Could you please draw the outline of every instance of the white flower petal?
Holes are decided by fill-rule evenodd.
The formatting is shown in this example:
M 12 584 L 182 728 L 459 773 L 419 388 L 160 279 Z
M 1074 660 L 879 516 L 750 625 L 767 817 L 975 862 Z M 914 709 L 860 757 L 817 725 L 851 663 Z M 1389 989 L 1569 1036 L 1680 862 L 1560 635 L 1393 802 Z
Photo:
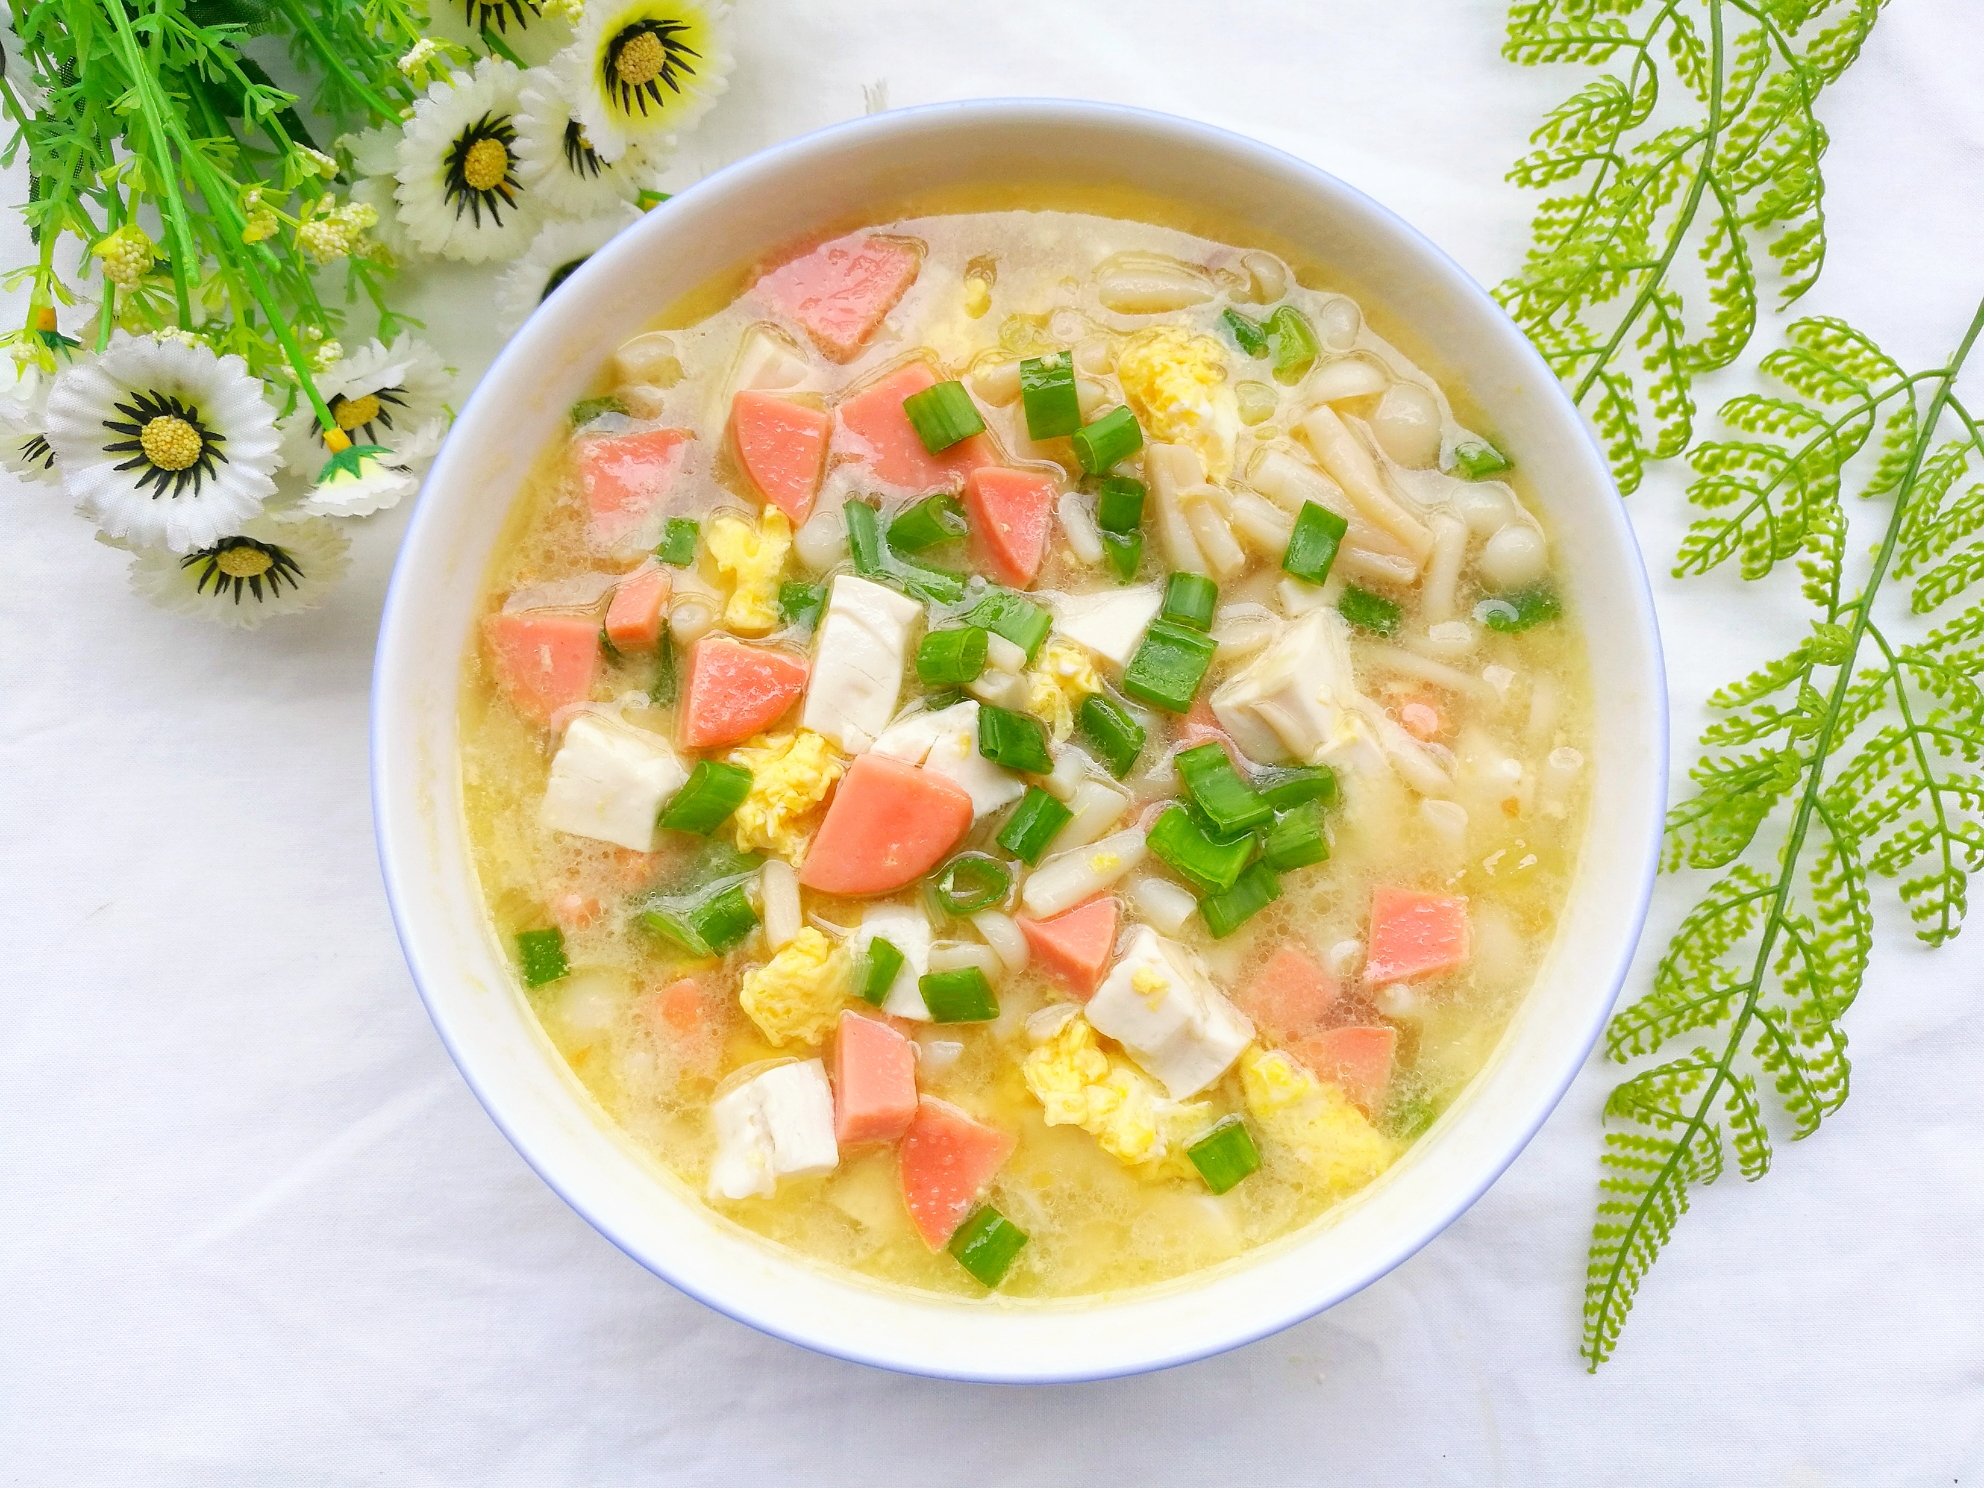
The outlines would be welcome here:
M 557 282 L 626 227 L 640 220 L 642 212 L 631 204 L 622 203 L 614 210 L 583 220 L 556 219 L 547 223 L 533 240 L 528 251 L 509 268 L 499 282 L 497 300 L 501 327 L 513 332 L 540 305 Z
M 725 89 L 732 61 L 724 39 L 729 6 L 716 0 L 589 0 L 572 45 L 554 57 L 550 66 L 599 157 L 616 162 L 637 143 L 652 148 L 672 146 L 673 136 L 695 123 Z M 652 79 L 645 91 L 607 87 L 610 58 L 630 34 L 651 27 L 668 29 L 668 73 Z

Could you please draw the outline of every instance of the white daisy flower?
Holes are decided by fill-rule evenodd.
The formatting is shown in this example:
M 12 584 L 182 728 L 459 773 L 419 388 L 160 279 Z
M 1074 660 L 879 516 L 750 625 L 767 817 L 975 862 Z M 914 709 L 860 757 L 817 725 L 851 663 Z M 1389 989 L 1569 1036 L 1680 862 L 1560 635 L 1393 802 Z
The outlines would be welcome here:
M 541 215 L 534 199 L 520 186 L 514 149 L 522 72 L 508 62 L 484 58 L 470 74 L 434 84 L 418 102 L 399 142 L 396 198 L 400 225 L 421 251 L 469 262 L 514 256 L 527 246 Z
M 643 215 L 637 207 L 622 202 L 617 209 L 581 220 L 554 219 L 546 224 L 534 238 L 528 251 L 506 270 L 496 289 L 500 325 L 505 331 L 513 331 L 553 293 L 587 258 Z
M 612 209 L 619 202 L 630 201 L 652 184 L 662 150 L 637 141 L 617 161 L 607 162 L 598 155 L 550 69 L 534 69 L 525 76 L 516 123 L 519 179 L 539 200 L 546 212 L 563 217 L 586 217 Z
M 264 518 L 247 523 L 240 531 L 184 555 L 159 547 L 138 547 L 129 573 L 132 590 L 163 610 L 212 620 L 232 628 L 252 629 L 271 617 L 313 609 L 348 568 L 348 541 L 335 523 L 321 519 L 283 524 Z
M 438 437 L 430 431 L 419 448 L 414 442 L 430 424 L 445 430 L 445 402 L 453 382 L 435 349 L 404 333 L 388 347 L 376 340 L 336 359 L 312 379 L 340 429 L 357 446 L 385 446 L 401 464 L 418 473 L 438 447 Z M 320 472 L 332 453 L 314 409 L 304 403 L 283 422 L 283 495 L 296 500 L 318 481 Z
M 4 51 L 4 77 L 7 86 L 23 110 L 31 116 L 48 109 L 48 98 L 44 89 L 35 82 L 24 44 L 4 13 L 0 11 L 0 51 Z
M 29 372 L 9 394 L 0 397 L 0 466 L 29 479 L 59 487 L 62 481 L 47 441 L 45 409 L 49 380 L 38 372 Z
M 317 485 L 294 511 L 280 514 L 281 519 L 325 517 L 351 518 L 367 516 L 394 506 L 418 489 L 419 477 L 392 452 L 378 446 L 356 445 L 327 459 Z
M 723 27 L 729 7 L 720 0 L 588 0 L 574 43 L 554 58 L 551 67 L 596 153 L 606 162 L 618 161 L 634 144 L 672 143 L 672 136 L 695 122 L 723 90 L 733 61 L 724 44 Z
M 273 489 L 279 442 L 274 412 L 240 356 L 217 357 L 205 344 L 118 333 L 102 355 L 75 360 L 57 375 L 48 394 L 46 435 L 66 490 L 110 537 L 186 552 L 210 545 L 258 515 Z
M 479 55 L 489 50 L 481 35 L 486 29 L 529 66 L 543 64 L 572 40 L 572 27 L 555 13 L 548 14 L 538 0 L 431 0 L 428 30 L 434 37 L 472 47 Z

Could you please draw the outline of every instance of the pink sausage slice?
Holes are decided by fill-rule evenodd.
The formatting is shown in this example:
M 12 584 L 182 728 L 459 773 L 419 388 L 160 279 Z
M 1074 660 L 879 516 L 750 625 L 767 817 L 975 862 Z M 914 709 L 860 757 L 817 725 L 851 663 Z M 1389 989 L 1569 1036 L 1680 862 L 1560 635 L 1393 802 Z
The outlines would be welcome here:
M 1393 1072 L 1397 1038 L 1396 1030 L 1387 1026 L 1346 1026 L 1297 1040 L 1289 1050 L 1320 1078 L 1338 1084 L 1348 1097 L 1369 1115 L 1381 1109 Z
M 652 651 L 658 645 L 663 612 L 671 593 L 671 575 L 652 558 L 619 581 L 613 590 L 605 621 L 606 637 L 620 651 Z
M 1000 582 L 1019 589 L 1032 584 L 1045 552 L 1059 484 L 1045 472 L 985 466 L 972 471 L 966 482 L 965 500 L 972 528 L 974 549 L 982 556 Z
M 1021 916 L 1016 921 L 1025 936 L 1033 956 L 1051 974 L 1068 986 L 1083 1002 L 1093 995 L 1105 972 L 1117 935 L 1118 907 L 1114 897 L 1099 896 L 1062 913 L 1040 921 Z
M 1290 1039 L 1314 1033 L 1322 1029 L 1337 995 L 1337 987 L 1327 971 L 1305 950 L 1293 942 L 1280 946 L 1235 1000 L 1253 1021 L 1279 1038 Z
M 1017 1144 L 1014 1135 L 979 1122 L 957 1107 L 925 1095 L 900 1145 L 899 1168 L 905 1203 L 922 1238 L 933 1252 L 945 1246 Z
M 839 363 L 855 357 L 916 278 L 921 264 L 917 252 L 907 244 L 857 234 L 830 241 L 764 274 L 753 287 L 760 299 L 800 324 L 820 351 Z
M 841 436 L 835 443 L 882 482 L 917 493 L 939 489 L 958 490 L 977 467 L 996 464 L 996 453 L 986 435 L 975 435 L 936 455 L 930 454 L 903 410 L 903 400 L 936 384 L 942 379 L 929 363 L 914 359 L 843 402 L 835 410 Z
M 578 442 L 578 458 L 582 485 L 590 516 L 590 532 L 595 541 L 610 548 L 636 533 L 645 524 L 654 508 L 668 495 L 684 461 L 691 433 L 677 429 L 662 429 L 629 434 L 583 436 Z
M 834 1077 L 836 1141 L 842 1146 L 893 1141 L 904 1133 L 917 1113 L 918 1098 L 915 1080 L 915 1055 L 910 1041 L 883 1021 L 845 1010 L 840 1017 L 834 1048 Z
M 801 885 L 835 895 L 864 896 L 891 893 L 917 880 L 947 855 L 970 827 L 974 811 L 969 793 L 945 777 L 884 756 L 867 753 L 855 759 L 838 786 L 798 877 Z
M 1385 886 L 1374 889 L 1365 979 L 1373 984 L 1413 980 L 1454 970 L 1464 964 L 1470 956 L 1471 939 L 1465 899 Z
M 499 684 L 516 711 L 542 724 L 560 709 L 589 698 L 599 659 L 599 622 L 591 616 L 549 611 L 523 611 L 489 616 L 484 622 L 484 639 Z
M 731 423 L 733 441 L 743 472 L 766 501 L 778 507 L 796 527 L 805 522 L 818 492 L 832 419 L 825 410 L 768 392 L 746 390 L 734 395 Z
M 709 635 L 696 642 L 690 653 L 689 674 L 679 726 L 681 742 L 685 748 L 700 749 L 740 742 L 764 730 L 779 719 L 804 690 L 810 669 L 806 659 L 777 649 L 748 645 L 724 635 Z

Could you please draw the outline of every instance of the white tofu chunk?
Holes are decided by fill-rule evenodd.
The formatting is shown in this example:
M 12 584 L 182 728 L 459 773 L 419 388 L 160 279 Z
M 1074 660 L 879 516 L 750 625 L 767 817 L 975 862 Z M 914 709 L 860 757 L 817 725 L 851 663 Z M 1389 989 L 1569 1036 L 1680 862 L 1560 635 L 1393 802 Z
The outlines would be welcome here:
M 865 906 L 862 919 L 849 944 L 854 956 L 865 954 L 871 941 L 878 938 L 889 941 L 903 954 L 904 963 L 886 995 L 881 1009 L 889 1015 L 919 1021 L 931 1021 L 920 990 L 919 979 L 928 973 L 933 933 L 924 911 L 913 905 L 879 903 Z
M 913 714 L 888 727 L 875 742 L 873 751 L 928 769 L 956 783 L 971 797 L 976 818 L 1019 799 L 1026 792 L 1024 779 L 987 759 L 979 752 L 979 703 L 966 700 L 941 711 Z
M 1248 757 L 1262 763 L 1340 764 L 1363 770 L 1383 765 L 1383 755 L 1355 684 L 1348 644 L 1348 627 L 1341 617 L 1327 610 L 1315 610 L 1290 623 L 1263 653 L 1214 692 L 1209 702 L 1216 717 Z
M 1084 1011 L 1095 1029 L 1122 1044 L 1139 1066 L 1164 1085 L 1171 1099 L 1184 1100 L 1217 1081 L 1254 1038 L 1254 1025 L 1215 988 L 1196 954 L 1163 938 L 1147 926 L 1137 926 L 1124 953 Z
M 1055 626 L 1063 635 L 1120 667 L 1127 665 L 1145 631 L 1161 609 L 1162 595 L 1157 585 L 1060 598 L 1055 604 Z
M 824 1174 L 838 1166 L 832 1092 L 821 1059 L 775 1065 L 726 1093 L 709 1107 L 717 1135 L 717 1152 L 710 1171 L 709 1196 L 731 1200 L 774 1194 L 779 1179 Z
M 663 802 L 683 785 L 688 773 L 665 738 L 604 715 L 589 712 L 573 719 L 553 760 L 540 815 L 543 825 L 552 830 L 587 837 L 641 852 L 652 851 L 656 819 Z
M 842 574 L 834 580 L 815 649 L 813 668 L 803 707 L 801 726 L 823 735 L 848 754 L 864 754 L 886 728 L 897 707 L 912 625 L 923 615 L 923 606 L 900 593 L 859 577 Z

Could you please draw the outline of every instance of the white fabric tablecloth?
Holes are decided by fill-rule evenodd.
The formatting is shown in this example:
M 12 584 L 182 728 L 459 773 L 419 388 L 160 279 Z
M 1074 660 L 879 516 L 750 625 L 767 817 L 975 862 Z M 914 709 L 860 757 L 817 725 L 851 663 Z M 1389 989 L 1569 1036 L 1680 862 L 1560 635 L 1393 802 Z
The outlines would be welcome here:
M 1978 1056 L 1984 1034 L 1984 927 L 1940 955 L 1910 948 L 1882 885 L 1883 944 L 1852 1016 L 1854 1097 L 1753 1191 L 1733 1175 L 1703 1194 L 1643 1292 L 1616 1362 L 1588 1378 L 1577 1356 L 1580 1287 L 1608 1070 L 1595 1062 L 1521 1160 L 1475 1208 L 1403 1268 L 1331 1312 L 1248 1349 L 1154 1377 L 1026 1391 L 904 1379 L 804 1353 L 708 1312 L 624 1258 L 538 1182 L 478 1107 L 436 1040 L 402 963 L 376 871 L 367 794 L 367 692 L 375 625 L 404 511 L 358 533 L 353 577 L 320 613 L 245 636 L 158 614 L 126 591 L 124 562 L 44 488 L 5 486 L 0 677 L 0 967 L 0 1478 L 19 1484 L 700 1484 L 737 1479 L 818 1484 L 1190 1483 L 1871 1485 L 1984 1481 L 1984 1161 Z M 744 0 L 733 88 L 685 151 L 680 180 L 862 109 L 862 85 L 885 82 L 892 105 L 1004 93 L 1098 97 L 1188 114 L 1257 136 L 1319 163 L 1395 208 L 1491 283 L 1517 260 L 1533 198 L 1500 180 L 1537 118 L 1587 74 L 1500 61 L 1501 5 L 1012 0 L 994 8 Z M 1911 366 L 1941 359 L 1984 291 L 1977 204 L 1984 199 L 1984 10 L 1972 0 L 1911 0 L 1888 11 L 1866 57 L 1828 97 L 1831 266 L 1803 310 L 1851 317 Z M 1690 760 L 1704 695 L 1801 629 L 1784 587 L 1656 579 L 1669 652 L 1678 763 Z M 493 352 L 483 277 L 434 273 L 417 294 L 434 336 L 466 370 Z M 1663 572 L 1682 523 L 1679 473 L 1665 470 L 1630 503 L 1653 566 Z M 1662 883 L 1647 942 L 1657 948 L 1700 884 Z M 9 212 L 4 263 L 27 261 L 26 236 Z M 0 197 L 25 198 L 19 167 Z

